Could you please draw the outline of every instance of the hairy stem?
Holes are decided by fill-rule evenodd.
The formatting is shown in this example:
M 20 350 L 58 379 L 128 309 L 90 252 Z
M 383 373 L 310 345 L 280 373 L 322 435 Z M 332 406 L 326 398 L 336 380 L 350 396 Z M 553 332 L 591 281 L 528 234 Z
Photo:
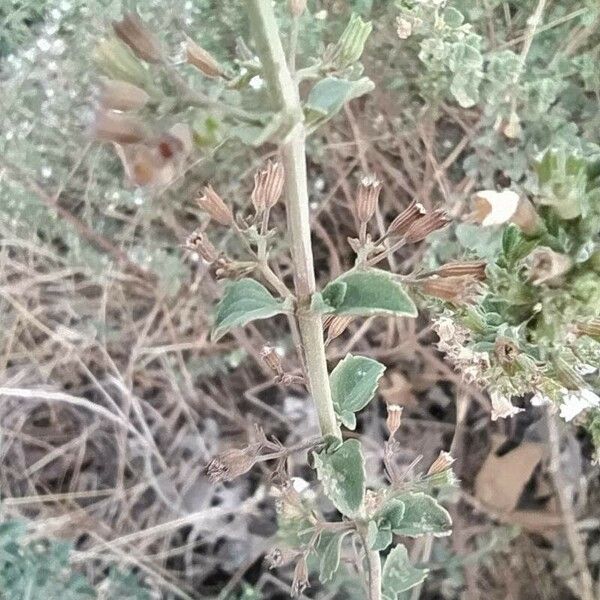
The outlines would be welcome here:
M 280 149 L 281 157 L 286 176 L 285 188 L 288 230 L 290 237 L 294 269 L 295 290 L 298 304 L 298 324 L 310 390 L 315 403 L 322 435 L 341 436 L 332 403 L 320 315 L 310 309 L 311 298 L 315 290 L 315 283 L 310 226 L 306 165 L 305 140 L 306 133 L 297 85 L 289 69 L 279 35 L 271 0 L 247 0 L 248 10 L 252 22 L 255 42 L 264 70 L 265 79 L 289 129 Z
M 368 572 L 368 596 L 369 600 L 382 600 L 382 575 L 381 558 L 379 552 L 371 549 L 367 541 L 367 535 L 364 527 L 359 527 L 359 532 L 365 553 L 365 560 Z

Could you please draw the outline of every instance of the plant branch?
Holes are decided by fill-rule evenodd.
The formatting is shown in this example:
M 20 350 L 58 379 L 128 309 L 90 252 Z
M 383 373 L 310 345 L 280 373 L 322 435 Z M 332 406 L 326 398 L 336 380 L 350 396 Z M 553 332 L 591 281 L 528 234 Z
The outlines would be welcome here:
M 285 185 L 288 231 L 290 235 L 294 270 L 295 289 L 298 303 L 297 316 L 309 386 L 316 408 L 322 435 L 341 437 L 332 403 L 320 315 L 310 309 L 311 298 L 316 289 L 311 241 L 306 165 L 305 141 L 306 133 L 298 88 L 289 69 L 279 35 L 271 0 L 247 0 L 249 14 L 251 18 L 257 50 L 271 94 L 290 125 L 290 131 L 281 146 L 280 151 L 286 177 Z
M 368 596 L 369 600 L 382 600 L 382 583 L 381 579 L 382 573 L 380 552 L 370 549 L 367 539 L 366 531 L 361 527 L 358 528 L 365 554 L 366 565 L 368 572 Z

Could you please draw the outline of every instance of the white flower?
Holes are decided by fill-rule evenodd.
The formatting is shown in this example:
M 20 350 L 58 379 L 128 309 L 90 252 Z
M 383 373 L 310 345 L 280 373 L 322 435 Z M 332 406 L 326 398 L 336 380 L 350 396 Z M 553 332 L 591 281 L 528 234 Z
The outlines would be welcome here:
M 475 207 L 474 218 L 484 226 L 491 226 L 504 224 L 512 218 L 516 211 L 519 204 L 520 195 L 511 190 L 506 189 L 501 192 L 497 192 L 493 190 L 485 190 L 478 192 L 473 196 L 473 200 Z
M 551 404 L 551 400 L 541 392 L 537 391 L 530 399 L 530 404 L 533 406 L 543 406 L 549 404 Z
M 600 397 L 592 391 L 587 389 L 575 391 L 567 390 L 562 391 L 562 403 L 560 407 L 560 416 L 567 421 L 571 421 L 575 417 L 583 411 L 587 409 L 600 407 Z
M 491 417 L 492 421 L 496 421 L 499 418 L 506 418 L 511 417 L 518 413 L 523 411 L 524 409 L 516 407 L 511 403 L 509 398 L 495 391 L 491 392 L 492 412 Z

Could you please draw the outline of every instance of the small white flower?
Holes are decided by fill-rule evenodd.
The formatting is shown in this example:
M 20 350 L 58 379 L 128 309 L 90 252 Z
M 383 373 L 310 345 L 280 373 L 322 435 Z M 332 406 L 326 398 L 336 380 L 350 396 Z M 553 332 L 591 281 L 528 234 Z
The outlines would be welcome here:
M 533 406 L 542 406 L 546 405 L 551 404 L 551 400 L 545 395 L 541 391 L 537 391 L 530 399 L 530 404 Z
M 249 81 L 249 85 L 251 88 L 256 90 L 261 89 L 264 85 L 264 81 L 262 77 L 258 75 L 256 75 Z
M 577 390 L 579 391 L 564 390 L 562 393 L 562 403 L 560 407 L 560 416 L 567 421 L 571 421 L 575 417 L 583 411 L 587 409 L 600 407 L 600 397 L 589 389 Z
M 499 418 L 506 418 L 511 417 L 518 413 L 523 411 L 524 409 L 516 407 L 511 403 L 509 398 L 495 391 L 491 393 L 492 411 L 491 417 L 492 421 L 496 421 Z
M 295 491 L 301 494 L 308 489 L 310 485 L 307 481 L 302 478 L 298 477 L 291 477 L 291 484 Z
M 328 12 L 324 9 L 314 14 L 314 18 L 318 20 L 323 20 L 327 19 Z
M 519 196 L 516 192 L 506 189 L 501 192 L 497 192 L 493 190 L 484 190 L 476 193 L 473 198 L 475 206 L 475 217 L 484 227 L 504 224 L 509 221 L 516 211 L 519 203 Z

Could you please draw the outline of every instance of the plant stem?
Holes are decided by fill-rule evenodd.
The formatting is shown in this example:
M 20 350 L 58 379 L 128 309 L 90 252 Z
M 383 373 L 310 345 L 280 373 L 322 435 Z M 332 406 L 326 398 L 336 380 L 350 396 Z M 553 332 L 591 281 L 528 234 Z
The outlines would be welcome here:
M 363 526 L 358 528 L 359 533 L 365 553 L 365 557 L 368 573 L 368 596 L 369 600 L 382 600 L 382 576 L 381 559 L 379 551 L 373 550 L 369 547 L 367 540 L 367 535 Z
M 294 281 L 297 300 L 298 322 L 310 390 L 315 404 L 322 435 L 342 437 L 336 419 L 331 397 L 323 337 L 321 317 L 310 309 L 311 298 L 316 289 L 311 241 L 306 165 L 305 141 L 306 133 L 298 88 L 289 69 L 279 35 L 271 0 L 247 0 L 248 10 L 252 23 L 256 47 L 271 94 L 284 115 L 290 129 L 280 149 L 281 157 L 286 176 L 285 189 L 288 231 L 291 239 L 292 256 L 294 264 Z

